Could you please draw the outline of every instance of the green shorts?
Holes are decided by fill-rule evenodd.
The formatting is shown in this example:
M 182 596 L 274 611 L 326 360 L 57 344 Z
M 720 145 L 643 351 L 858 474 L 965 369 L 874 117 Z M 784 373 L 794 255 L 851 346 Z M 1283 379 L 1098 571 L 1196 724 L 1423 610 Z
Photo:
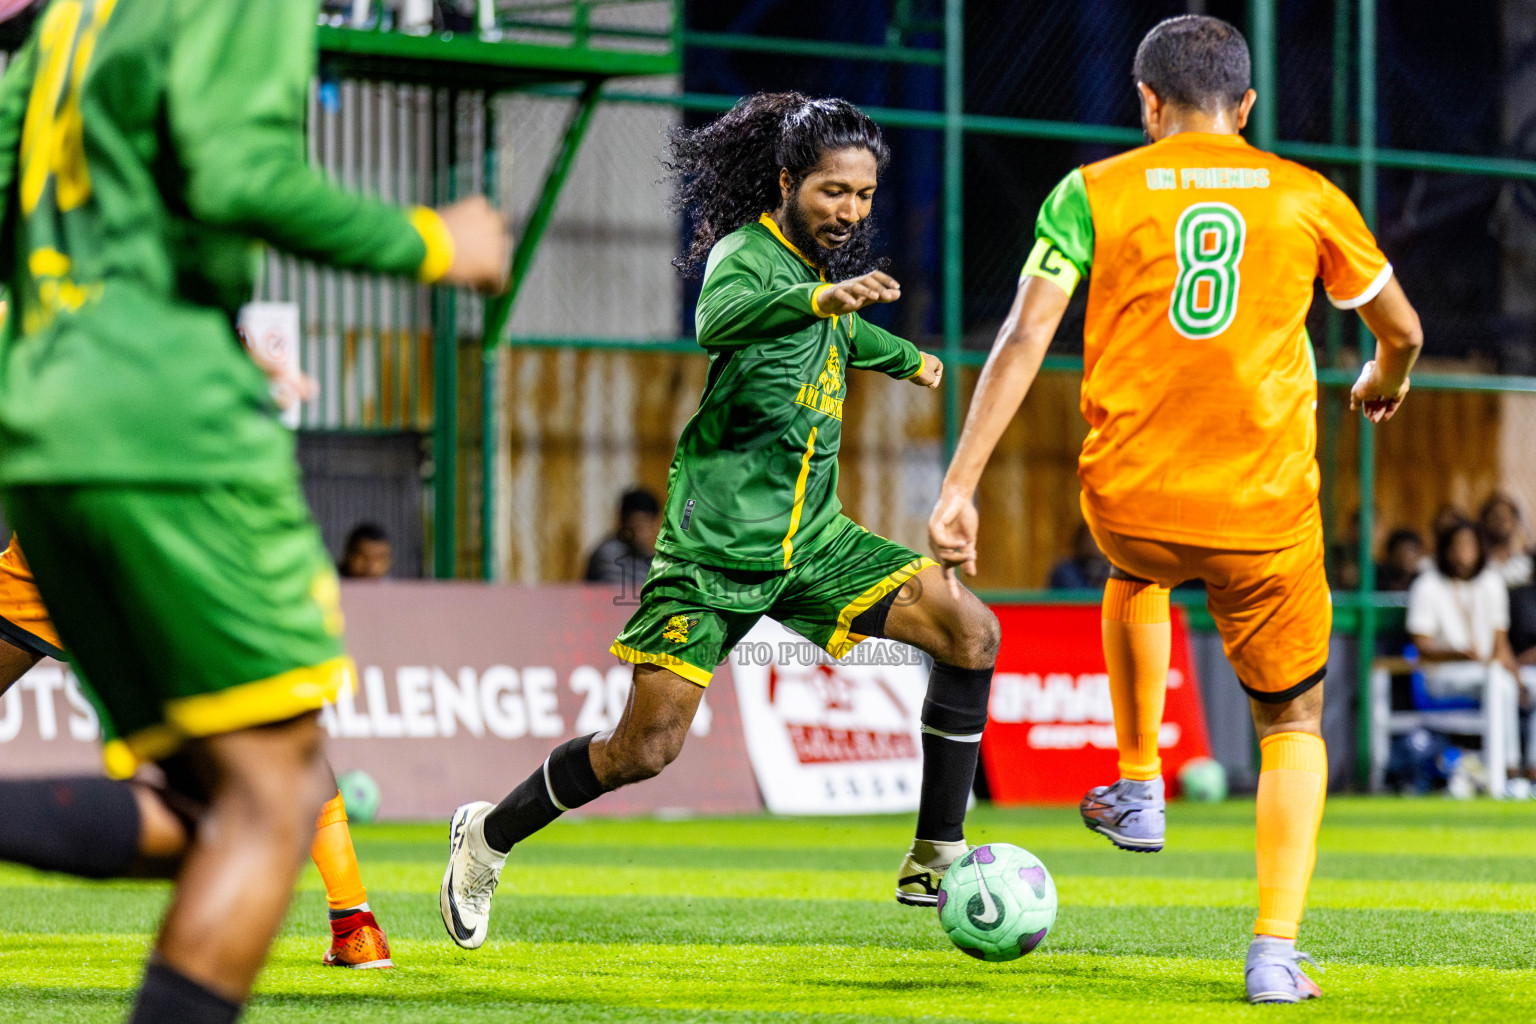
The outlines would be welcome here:
M 840 659 L 865 637 L 849 632 L 855 618 L 934 562 L 907 548 L 869 532 L 841 515 L 827 528 L 835 534 L 802 563 L 783 571 L 753 571 L 719 568 L 657 555 L 641 592 L 641 603 L 609 650 L 619 658 L 637 664 L 657 664 L 701 686 L 708 686 L 714 670 L 763 616 L 771 616 Z
M 187 740 L 278 722 L 322 707 L 353 675 L 341 643 L 342 623 L 337 578 L 295 480 L 266 484 L 162 486 L 40 485 L 12 487 L 5 496 L 7 515 L 22 540 L 44 602 L 101 718 L 108 774 L 126 778 L 143 762 L 164 759 Z

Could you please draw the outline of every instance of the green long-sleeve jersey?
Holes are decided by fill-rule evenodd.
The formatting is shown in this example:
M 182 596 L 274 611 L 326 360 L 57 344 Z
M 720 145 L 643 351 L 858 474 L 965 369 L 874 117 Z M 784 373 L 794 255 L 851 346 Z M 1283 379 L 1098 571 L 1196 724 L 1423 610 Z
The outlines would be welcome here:
M 401 209 L 342 191 L 306 165 L 303 127 L 316 55 L 317 0 L 54 0 L 0 82 L 0 276 L 12 299 L 0 341 L 0 483 L 97 482 L 202 483 L 250 481 L 294 474 L 291 437 L 275 418 L 265 378 L 241 349 L 232 326 L 238 308 L 252 293 L 261 242 L 335 266 L 435 279 L 445 272 L 453 248 L 440 219 L 430 211 Z
M 710 367 L 699 407 L 682 432 L 669 473 L 667 504 L 658 549 L 665 554 L 709 565 L 750 570 L 783 570 L 815 551 L 842 509 L 837 495 L 838 459 L 846 384 L 844 367 L 875 370 L 906 379 L 920 373 L 924 360 L 914 345 L 854 315 L 826 316 L 818 308 L 815 297 L 827 286 L 820 272 L 787 241 L 767 215 L 721 239 L 710 253 L 696 315 L 698 343 L 709 352 Z

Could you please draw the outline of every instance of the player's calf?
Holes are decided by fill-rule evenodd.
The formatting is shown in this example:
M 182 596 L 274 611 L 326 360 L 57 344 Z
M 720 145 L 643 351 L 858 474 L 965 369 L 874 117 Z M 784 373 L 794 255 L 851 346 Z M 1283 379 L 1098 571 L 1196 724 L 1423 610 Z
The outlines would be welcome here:
M 896 899 L 906 905 L 935 906 L 939 884 L 949 865 L 966 852 L 963 824 L 977 769 L 980 739 L 987 721 L 991 680 L 1002 633 L 995 614 L 966 589 L 953 590 L 944 584 L 938 568 L 931 566 L 906 585 L 882 624 L 884 636 L 917 646 L 935 658 L 921 715 L 924 767 L 914 840 L 898 872 Z

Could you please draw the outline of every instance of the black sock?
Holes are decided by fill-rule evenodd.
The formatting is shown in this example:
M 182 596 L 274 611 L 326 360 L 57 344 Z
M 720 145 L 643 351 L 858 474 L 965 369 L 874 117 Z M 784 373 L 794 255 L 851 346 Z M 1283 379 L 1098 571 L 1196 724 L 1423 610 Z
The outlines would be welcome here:
M 234 1024 L 241 1012 L 241 1005 L 227 1000 L 186 977 L 158 960 L 152 960 L 148 966 L 128 1024 Z
M 141 828 L 140 811 L 129 783 L 96 777 L 64 777 L 48 779 L 0 781 L 0 859 L 44 870 L 63 872 L 89 878 L 112 878 L 124 876 L 137 856 Z
M 552 751 L 546 761 L 485 816 L 483 824 L 484 837 L 491 849 L 501 853 L 508 852 L 513 845 L 546 826 L 562 813 L 590 802 L 605 792 L 592 767 L 589 747 L 594 734 L 571 740 Z
M 980 736 L 986 724 L 992 669 L 966 669 L 935 661 L 922 711 L 924 764 L 916 832 L 917 839 L 940 842 L 962 841 L 964 816 L 977 769 Z

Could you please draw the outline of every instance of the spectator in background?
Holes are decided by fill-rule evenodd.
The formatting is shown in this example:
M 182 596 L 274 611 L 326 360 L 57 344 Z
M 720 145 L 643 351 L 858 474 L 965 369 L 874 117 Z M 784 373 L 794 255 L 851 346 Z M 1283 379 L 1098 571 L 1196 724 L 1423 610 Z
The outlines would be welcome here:
M 355 525 L 348 535 L 342 555 L 337 565 L 338 576 L 347 579 L 375 579 L 387 576 L 392 564 L 392 548 L 386 532 L 378 525 L 369 521 Z
M 656 551 L 656 542 L 661 522 L 659 501 L 655 494 L 641 486 L 623 493 L 620 501 L 618 531 L 600 543 L 589 556 L 585 576 L 586 581 L 625 584 L 626 592 L 637 594 L 648 573 Z
M 1482 507 L 1479 522 L 1487 552 L 1489 567 L 1500 575 L 1509 589 L 1533 583 L 1533 559 L 1525 549 L 1521 515 L 1518 507 L 1509 495 L 1496 491 Z
M 1426 688 L 1434 698 L 1469 697 L 1504 703 L 1506 730 L 1505 748 L 1511 767 L 1517 762 L 1520 746 L 1517 707 L 1524 697 L 1516 683 L 1517 663 L 1509 640 L 1510 608 L 1508 591 L 1498 573 L 1489 568 L 1479 528 L 1471 522 L 1463 519 L 1437 535 L 1434 566 L 1415 580 L 1409 590 L 1407 629 L 1416 648 Z
M 1086 524 L 1080 524 L 1075 535 L 1072 555 L 1057 562 L 1050 572 L 1048 586 L 1052 589 L 1102 589 L 1109 577 L 1110 564 L 1099 548 Z
M 1469 515 L 1453 503 L 1447 502 L 1440 506 L 1431 521 L 1430 528 L 1430 537 L 1437 540 L 1448 530 L 1470 519 Z M 1421 559 L 1419 567 L 1420 574 L 1435 568 L 1435 555 L 1427 551 Z
M 1377 589 L 1381 591 L 1407 591 L 1420 572 L 1420 564 L 1425 554 L 1423 540 L 1419 533 L 1413 529 L 1399 528 L 1390 533 L 1386 544 L 1384 561 L 1378 564 L 1376 573 Z

